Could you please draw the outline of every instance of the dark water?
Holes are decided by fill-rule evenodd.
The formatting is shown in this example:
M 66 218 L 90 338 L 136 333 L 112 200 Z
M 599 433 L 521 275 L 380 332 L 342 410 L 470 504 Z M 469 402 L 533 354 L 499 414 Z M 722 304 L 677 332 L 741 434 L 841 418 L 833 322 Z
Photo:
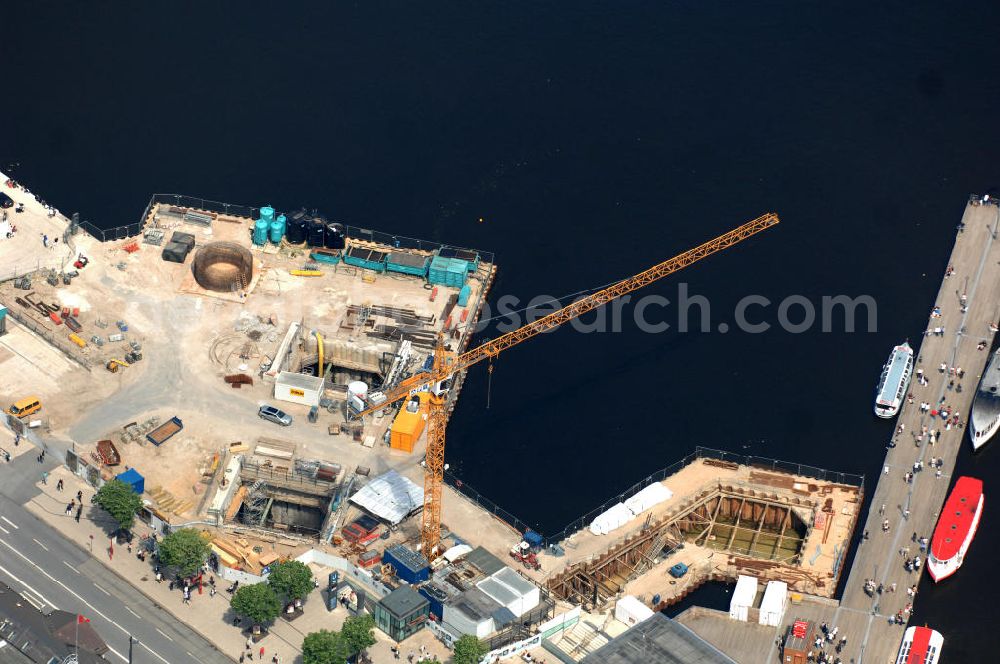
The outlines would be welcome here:
M 776 302 L 787 296 L 870 295 L 878 302 L 876 333 L 684 333 L 645 334 L 627 320 L 621 333 L 557 332 L 510 351 L 496 362 L 488 410 L 486 371 L 473 371 L 450 427 L 448 461 L 465 481 L 548 533 L 701 444 L 877 476 L 890 426 L 871 417 L 872 386 L 891 345 L 922 331 L 968 193 L 986 191 L 1000 183 L 999 5 L 995 3 L 526 3 L 500 3 L 330 3 L 293 11 L 272 3 L 241 3 L 238 10 L 185 10 L 165 5 L 6 4 L 0 51 L 5 66 L 0 161 L 59 207 L 107 227 L 135 221 L 152 191 L 178 192 L 238 203 L 317 207 L 350 224 L 495 251 L 501 268 L 494 296 L 564 295 L 629 275 L 771 209 L 782 214 L 783 225 L 648 289 L 675 301 L 679 280 L 711 301 L 713 331 L 744 295 L 761 294 Z M 944 631 L 949 661 L 967 661 L 1000 645 L 988 617 L 1000 580 L 991 556 L 1000 540 L 988 507 L 983 528 L 960 575 L 937 589 L 924 584 L 917 618 Z M 963 451 L 958 471 L 996 478 L 999 451 L 988 449 L 975 459 Z M 724 604 L 720 590 L 709 589 L 700 600 Z M 775 323 L 775 306 L 760 315 Z M 661 314 L 675 325 L 676 308 Z

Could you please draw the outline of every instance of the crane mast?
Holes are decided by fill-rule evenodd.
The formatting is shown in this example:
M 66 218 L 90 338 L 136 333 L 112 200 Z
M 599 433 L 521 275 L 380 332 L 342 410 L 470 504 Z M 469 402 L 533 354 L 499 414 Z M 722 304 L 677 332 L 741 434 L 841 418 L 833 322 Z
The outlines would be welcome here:
M 537 335 L 554 329 L 609 302 L 657 281 L 717 252 L 721 251 L 779 223 L 778 215 L 767 213 L 707 242 L 572 303 L 556 311 L 459 355 L 446 349 L 439 334 L 430 375 L 425 373 L 407 378 L 385 393 L 386 401 L 377 406 L 362 411 L 362 415 L 381 409 L 429 383 L 437 384 L 483 360 L 494 357 L 500 353 Z M 440 555 L 441 496 L 444 472 L 445 430 L 447 417 L 445 407 L 446 393 L 432 391 L 429 402 L 421 540 L 421 551 L 430 561 Z

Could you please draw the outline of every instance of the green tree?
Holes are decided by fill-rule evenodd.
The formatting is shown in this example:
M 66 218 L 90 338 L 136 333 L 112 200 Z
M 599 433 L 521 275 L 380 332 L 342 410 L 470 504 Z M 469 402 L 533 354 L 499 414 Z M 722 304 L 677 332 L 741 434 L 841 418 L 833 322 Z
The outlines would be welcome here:
M 365 614 L 360 616 L 352 616 L 347 618 L 343 624 L 340 633 L 343 639 L 348 646 L 351 655 L 356 654 L 375 644 L 374 630 L 375 622 L 373 617 L 369 614 Z
M 489 651 L 487 645 L 474 636 L 466 634 L 460 637 L 455 643 L 454 651 L 452 661 L 456 664 L 478 664 Z
M 142 508 L 142 499 L 127 483 L 114 479 L 102 485 L 95 495 L 95 502 L 110 514 L 119 525 L 121 529 L 130 529 L 133 523 L 135 515 Z
M 209 544 L 199 531 L 192 528 L 185 528 L 173 532 L 168 535 L 159 543 L 158 552 L 160 562 L 167 567 L 176 568 L 182 576 L 189 576 L 197 572 L 207 559 L 210 552 Z
M 340 633 L 327 630 L 322 630 L 309 634 L 305 637 L 302 648 L 303 658 L 303 664 L 345 664 L 349 655 L 349 648 Z
M 235 613 L 249 619 L 255 624 L 259 625 L 267 623 L 275 619 L 279 614 L 281 607 L 280 601 L 270 586 L 265 583 L 257 583 L 258 584 L 240 586 L 231 599 L 230 606 Z
M 267 580 L 268 583 L 278 596 L 290 601 L 296 599 L 305 599 L 314 588 L 313 576 L 309 567 L 301 562 L 292 560 L 277 563 L 271 566 L 271 570 Z

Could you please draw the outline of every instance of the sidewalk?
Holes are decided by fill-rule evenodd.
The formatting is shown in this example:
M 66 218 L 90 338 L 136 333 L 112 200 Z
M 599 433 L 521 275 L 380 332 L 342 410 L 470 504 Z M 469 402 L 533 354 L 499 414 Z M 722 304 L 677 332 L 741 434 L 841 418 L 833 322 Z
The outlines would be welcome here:
M 233 624 L 233 616 L 229 609 L 229 595 L 223 591 L 229 582 L 216 579 L 217 595 L 210 597 L 207 588 L 202 595 L 192 592 L 190 605 L 184 605 L 181 589 L 170 591 L 167 580 L 156 584 L 151 561 L 142 562 L 123 545 L 114 544 L 114 555 L 110 555 L 108 533 L 114 526 L 114 522 L 102 509 L 90 502 L 95 491 L 61 465 L 48 476 L 46 484 L 37 483 L 42 493 L 24 507 L 83 549 L 176 618 L 214 644 L 224 653 L 236 660 L 244 652 L 247 633 Z M 262 645 L 265 649 L 265 664 L 277 653 L 282 664 L 301 662 L 301 642 L 307 634 L 321 629 L 339 630 L 348 613 L 341 608 L 329 613 L 325 605 L 325 591 L 314 590 L 306 600 L 304 614 L 291 623 L 279 617 L 272 625 L 269 634 L 254 646 L 255 662 L 259 661 L 256 655 Z M 445 663 L 451 653 L 427 629 L 403 643 L 402 653 L 418 652 L 421 644 Z M 375 629 L 377 644 L 368 650 L 375 664 L 395 662 L 389 648 L 393 642 L 383 633 Z M 78 490 L 83 490 L 84 513 L 79 524 L 74 520 L 75 510 L 67 514 L 65 510 L 67 503 L 75 498 Z M 133 531 L 137 538 L 150 534 L 148 526 L 137 519 Z M 61 492 L 56 489 L 59 479 L 65 483 Z M 23 441 L 19 448 L 35 449 Z

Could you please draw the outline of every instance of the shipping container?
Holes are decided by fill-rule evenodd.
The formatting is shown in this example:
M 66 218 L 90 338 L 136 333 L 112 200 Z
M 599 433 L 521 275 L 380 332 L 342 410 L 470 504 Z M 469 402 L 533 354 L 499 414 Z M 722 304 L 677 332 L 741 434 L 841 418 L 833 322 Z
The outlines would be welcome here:
M 429 394 L 425 392 L 416 394 L 406 402 L 397 415 L 390 429 L 390 447 L 410 453 L 412 452 L 425 427 L 428 409 Z
M 739 575 L 731 598 L 730 609 L 730 618 L 732 619 L 746 622 L 748 619 L 749 609 L 754 603 L 757 591 L 758 583 L 757 579 L 749 576 Z
M 424 556 L 400 544 L 396 544 L 387 548 L 384 552 L 383 557 L 384 562 L 392 564 L 396 571 L 396 576 L 407 583 L 414 584 L 428 580 L 430 575 L 430 564 Z

